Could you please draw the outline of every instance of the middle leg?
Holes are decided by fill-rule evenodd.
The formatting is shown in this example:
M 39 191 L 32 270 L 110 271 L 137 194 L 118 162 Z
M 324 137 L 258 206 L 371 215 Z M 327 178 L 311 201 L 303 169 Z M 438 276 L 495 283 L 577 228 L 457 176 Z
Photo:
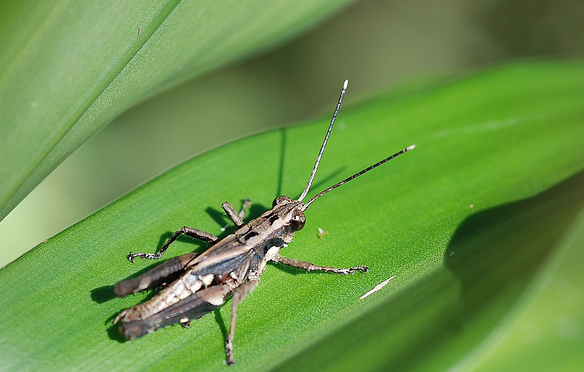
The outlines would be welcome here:
M 154 254 L 150 253 L 130 253 L 127 258 L 133 263 L 135 257 L 140 257 L 146 259 L 160 259 L 172 242 L 174 242 L 180 235 L 184 234 L 191 237 L 207 242 L 214 243 L 218 241 L 218 237 L 204 231 L 192 228 L 185 226 L 176 231 L 166 242 L 158 252 Z

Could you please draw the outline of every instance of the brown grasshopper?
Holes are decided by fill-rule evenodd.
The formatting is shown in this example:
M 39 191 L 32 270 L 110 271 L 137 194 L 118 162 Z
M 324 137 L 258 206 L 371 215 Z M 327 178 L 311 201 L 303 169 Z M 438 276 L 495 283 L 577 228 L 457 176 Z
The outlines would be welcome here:
M 202 253 L 191 253 L 177 256 L 136 277 L 121 281 L 115 285 L 114 292 L 119 297 L 153 288 L 162 287 L 161 291 L 151 299 L 120 312 L 113 323 L 121 323 L 121 332 L 128 339 L 132 340 L 171 324 L 180 323 L 188 327 L 192 319 L 197 319 L 221 306 L 231 297 L 232 301 L 231 323 L 225 346 L 228 365 L 234 364 L 233 343 L 238 305 L 256 286 L 269 261 L 309 271 L 321 271 L 342 274 L 351 274 L 358 271 L 366 274 L 368 266 L 341 268 L 322 266 L 281 256 L 279 252 L 291 242 L 295 233 L 305 226 L 305 210 L 319 197 L 361 175 L 414 148 L 410 146 L 341 181 L 319 193 L 307 202 L 302 203 L 309 191 L 343 99 L 348 83 L 345 81 L 331 121 L 308 182 L 299 198 L 295 201 L 287 196 L 278 196 L 273 202 L 272 208 L 248 223 L 244 223 L 245 208 L 251 203 L 246 199 L 244 207 L 238 214 L 228 201 L 221 206 L 237 227 L 236 231 L 221 240 L 210 233 L 185 226 L 175 232 L 156 254 L 146 253 L 130 253 L 128 259 L 134 263 L 134 258 L 160 259 L 172 242 L 183 234 L 213 244 L 210 248 Z

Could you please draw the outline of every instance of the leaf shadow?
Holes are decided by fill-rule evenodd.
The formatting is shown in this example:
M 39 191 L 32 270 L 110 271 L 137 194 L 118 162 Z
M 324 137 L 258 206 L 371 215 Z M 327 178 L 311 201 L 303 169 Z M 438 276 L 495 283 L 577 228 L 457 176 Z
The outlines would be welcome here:
M 509 203 L 473 214 L 462 222 L 454 233 L 443 257 L 444 266 L 453 274 L 460 284 L 460 302 L 459 323 L 461 327 L 471 323 L 476 317 L 482 316 L 492 329 L 521 297 L 538 273 L 547 262 L 571 225 L 584 206 L 584 170 L 546 190 L 532 197 Z
M 384 358 L 374 360 L 375 365 L 368 365 L 367 360 L 358 362 L 364 369 L 387 370 L 408 370 L 425 369 L 431 363 L 432 369 L 441 370 L 449 368 L 475 348 L 521 297 L 533 278 L 547 261 L 571 224 L 584 207 L 584 170 L 532 197 L 480 211 L 463 220 L 455 231 L 443 255 L 444 266 L 410 283 L 406 290 L 388 291 L 383 299 L 347 324 L 336 329 L 325 337 L 310 344 L 304 350 L 281 362 L 276 369 L 286 371 L 293 371 L 309 367 L 316 370 L 338 366 L 339 355 L 369 355 L 373 352 L 383 350 Z M 342 357 L 342 361 L 355 364 L 358 360 Z M 456 347 L 448 350 L 448 344 Z

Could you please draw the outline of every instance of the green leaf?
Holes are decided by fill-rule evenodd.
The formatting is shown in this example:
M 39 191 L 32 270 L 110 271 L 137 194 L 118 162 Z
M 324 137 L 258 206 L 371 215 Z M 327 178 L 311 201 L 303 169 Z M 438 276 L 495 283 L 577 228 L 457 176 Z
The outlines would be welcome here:
M 308 28 L 345 5 L 349 0 L 321 0 L 300 3 L 288 0 L 271 1 L 267 8 L 262 1 L 145 1 L 74 2 L 58 0 L 40 2 L 28 0 L 19 2 L 6 2 L 0 6 L 0 105 L 0 160 L 0 220 L 49 173 L 84 141 L 126 109 L 149 95 L 286 39 Z
M 240 305 L 235 342 L 236 370 L 383 370 L 468 368 L 517 367 L 509 353 L 516 349 L 524 362 L 555 357 L 565 369 L 581 364 L 584 341 L 581 324 L 584 305 L 581 298 L 583 275 L 578 265 L 582 257 L 582 226 L 584 219 L 584 105 L 584 63 L 578 62 L 515 64 L 479 73 L 450 83 L 421 88 L 398 95 L 390 93 L 341 111 L 310 195 L 396 151 L 415 143 L 418 148 L 321 198 L 308 209 L 306 226 L 281 253 L 286 256 L 339 267 L 367 264 L 371 270 L 365 275 L 341 276 L 268 267 L 258 288 Z M 148 294 L 114 298 L 110 286 L 155 264 L 148 262 L 129 263 L 124 256 L 131 251 L 153 252 L 176 229 L 186 224 L 218 235 L 226 218 L 221 218 L 220 204 L 227 200 L 236 205 L 245 196 L 255 202 L 251 215 L 258 216 L 281 193 L 296 198 L 304 187 L 328 121 L 324 118 L 308 124 L 260 134 L 223 146 L 178 166 L 42 244 L 0 271 L 0 357 L 6 369 L 224 370 L 224 336 L 229 323 L 229 306 L 192 324 L 191 329 L 172 326 L 131 342 L 123 342 L 110 321 L 119 311 L 142 301 Z M 204 247 L 185 238 L 172 245 L 169 256 Z M 540 336 L 525 341 L 523 330 L 535 322 Z M 358 298 L 394 274 L 387 286 L 362 300 Z M 547 315 L 564 314 L 561 333 Z M 556 341 L 567 347 L 545 349 Z M 318 227 L 329 233 L 318 239 Z

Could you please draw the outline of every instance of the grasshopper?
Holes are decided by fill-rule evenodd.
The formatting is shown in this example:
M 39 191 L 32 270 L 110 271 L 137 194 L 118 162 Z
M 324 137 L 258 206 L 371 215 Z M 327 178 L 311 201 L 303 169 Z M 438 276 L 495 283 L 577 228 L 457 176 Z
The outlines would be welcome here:
M 335 110 L 307 184 L 299 198 L 294 200 L 287 196 L 278 196 L 273 202 L 272 208 L 254 220 L 244 223 L 245 209 L 250 203 L 248 199 L 238 214 L 229 202 L 222 203 L 222 208 L 237 227 L 236 231 L 222 239 L 204 231 L 185 226 L 176 231 L 165 243 L 157 253 L 129 253 L 128 258 L 132 263 L 136 257 L 147 259 L 160 259 L 169 247 L 179 236 L 184 235 L 213 244 L 210 248 L 202 253 L 195 252 L 177 256 L 147 271 L 139 276 L 118 282 L 114 288 L 115 295 L 119 297 L 154 288 L 162 288 L 159 293 L 149 300 L 122 311 L 116 317 L 113 323 L 121 323 L 121 333 L 128 339 L 132 340 L 171 324 L 180 323 L 188 327 L 192 319 L 197 319 L 221 306 L 231 297 L 231 322 L 225 344 L 226 358 L 229 365 L 234 363 L 233 344 L 238 305 L 258 284 L 268 262 L 278 263 L 308 271 L 321 271 L 339 274 L 366 273 L 369 267 L 363 266 L 340 268 L 322 266 L 281 256 L 279 252 L 291 242 L 296 232 L 302 230 L 305 224 L 305 211 L 315 200 L 334 189 L 402 154 L 415 148 L 414 144 L 380 161 L 320 192 L 307 202 L 303 202 L 309 191 L 340 108 L 348 83 L 347 79 L 343 85 Z

